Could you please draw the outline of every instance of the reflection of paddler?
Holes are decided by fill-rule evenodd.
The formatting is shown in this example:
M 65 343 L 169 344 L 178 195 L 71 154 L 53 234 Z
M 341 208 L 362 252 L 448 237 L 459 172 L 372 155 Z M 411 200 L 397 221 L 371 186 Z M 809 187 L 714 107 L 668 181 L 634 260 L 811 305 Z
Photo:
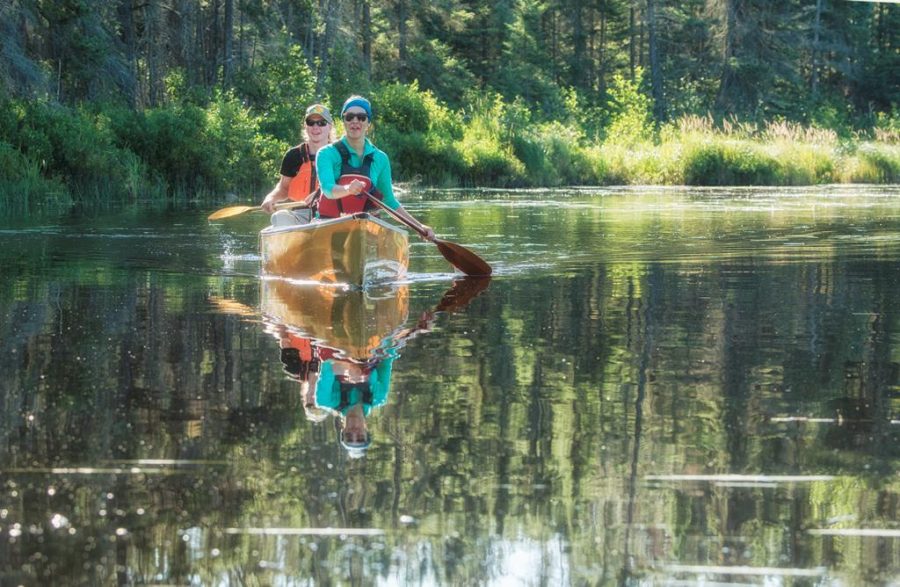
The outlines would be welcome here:
M 395 348 L 389 348 L 381 358 L 362 361 L 340 358 L 333 354 L 326 358 L 328 349 L 320 349 L 326 353 L 319 355 L 323 359 L 315 392 L 315 401 L 317 405 L 334 411 L 340 418 L 340 441 L 351 458 L 362 457 L 371 442 L 371 435 L 368 430 L 366 419 L 372 408 L 385 405 L 389 391 L 393 362 L 397 355 Z
M 284 371 L 300 382 L 301 392 L 305 414 L 308 420 L 315 422 L 320 422 L 328 416 L 329 411 L 316 404 L 315 397 L 315 392 L 320 375 L 321 362 L 318 350 L 309 339 L 297 335 L 281 327 L 281 360 L 283 364 Z

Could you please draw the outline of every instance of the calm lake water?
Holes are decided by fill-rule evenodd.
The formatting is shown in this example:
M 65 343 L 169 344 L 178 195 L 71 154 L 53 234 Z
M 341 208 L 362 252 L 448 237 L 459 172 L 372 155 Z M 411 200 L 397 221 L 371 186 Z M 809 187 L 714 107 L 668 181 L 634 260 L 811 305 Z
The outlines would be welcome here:
M 256 233 L 267 219 L 252 214 L 210 225 L 203 210 L 89 212 L 25 221 L 0 219 L 0 585 L 298 585 L 317 584 L 654 585 L 658 584 L 875 585 L 900 581 L 900 187 L 718 190 L 651 189 L 407 194 L 407 207 L 448 240 L 465 244 L 496 267 L 491 282 L 459 283 L 433 244 L 413 242 L 410 282 L 365 295 L 260 280 Z M 296 376 L 301 332 L 350 355 L 367 353 L 391 369 L 366 418 L 371 442 L 363 457 L 342 447 L 335 417 L 311 407 Z

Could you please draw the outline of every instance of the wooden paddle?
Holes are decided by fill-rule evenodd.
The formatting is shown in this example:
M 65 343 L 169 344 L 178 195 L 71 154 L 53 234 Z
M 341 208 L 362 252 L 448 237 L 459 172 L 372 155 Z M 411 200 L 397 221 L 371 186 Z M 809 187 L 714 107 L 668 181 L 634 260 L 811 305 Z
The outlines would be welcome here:
M 386 212 L 394 219 L 412 229 L 422 237 L 434 243 L 448 262 L 468 276 L 473 277 L 486 277 L 491 275 L 492 269 L 490 265 L 473 252 L 461 245 L 434 237 L 433 239 L 427 239 L 425 229 L 421 226 L 409 221 L 398 214 L 381 201 L 370 194 L 366 193 L 369 200 L 374 204 Z
M 239 206 L 232 206 L 220 209 L 214 212 L 208 216 L 208 220 L 216 220 L 228 218 L 252 211 L 262 211 L 261 206 L 237 205 Z M 278 203 L 274 206 L 275 210 L 299 208 L 305 208 L 309 206 L 304 202 L 297 201 Z

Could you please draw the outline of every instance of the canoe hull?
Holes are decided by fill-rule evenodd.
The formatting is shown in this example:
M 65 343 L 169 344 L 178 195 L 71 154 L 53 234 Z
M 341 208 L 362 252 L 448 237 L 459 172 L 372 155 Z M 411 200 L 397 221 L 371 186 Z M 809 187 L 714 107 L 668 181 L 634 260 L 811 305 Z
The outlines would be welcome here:
M 336 350 L 341 357 L 365 360 L 375 355 L 383 343 L 403 326 L 408 317 L 409 295 L 407 285 L 376 292 L 358 290 L 344 291 L 337 288 L 296 284 L 280 279 L 263 280 L 260 296 L 262 313 L 267 320 L 282 325 L 292 331 L 314 340 L 317 344 Z
M 302 225 L 285 227 L 268 227 L 260 232 L 260 246 L 264 274 L 312 282 L 347 285 L 356 288 L 397 280 L 405 275 L 409 260 L 408 232 L 366 213 L 359 214 Z

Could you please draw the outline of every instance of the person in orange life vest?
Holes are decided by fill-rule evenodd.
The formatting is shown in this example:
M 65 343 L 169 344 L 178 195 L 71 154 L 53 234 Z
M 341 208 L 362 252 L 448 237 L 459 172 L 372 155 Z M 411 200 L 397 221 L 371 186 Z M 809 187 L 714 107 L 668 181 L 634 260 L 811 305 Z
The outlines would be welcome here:
M 281 359 L 284 371 L 294 379 L 300 382 L 301 397 L 306 418 L 312 422 L 322 422 L 332 411 L 317 404 L 315 394 L 319 378 L 319 373 L 321 362 L 319 349 L 310 339 L 296 335 L 279 324 L 277 335 L 280 339 L 281 353 Z
M 318 151 L 334 140 L 333 118 L 328 108 L 320 104 L 313 104 L 306 109 L 303 132 L 304 142 L 288 150 L 283 158 L 280 171 L 281 175 L 280 180 L 262 202 L 260 207 L 266 212 L 273 213 L 275 204 L 285 200 L 304 201 L 308 206 L 315 200 L 318 184 L 315 162 Z M 272 226 L 283 226 L 309 223 L 312 217 L 312 210 L 307 207 L 276 211 L 271 218 Z
M 317 213 L 320 218 L 333 218 L 341 215 L 377 209 L 375 205 L 368 201 L 367 192 L 380 199 L 400 216 L 415 225 L 422 227 L 426 240 L 434 240 L 433 228 L 423 224 L 410 215 L 397 200 L 393 191 L 390 161 L 386 154 L 374 146 L 367 136 L 373 117 L 372 109 L 368 100 L 360 96 L 352 96 L 344 102 L 341 112 L 345 134 L 337 141 L 321 149 L 316 158 L 316 168 L 322 195 L 319 199 Z

